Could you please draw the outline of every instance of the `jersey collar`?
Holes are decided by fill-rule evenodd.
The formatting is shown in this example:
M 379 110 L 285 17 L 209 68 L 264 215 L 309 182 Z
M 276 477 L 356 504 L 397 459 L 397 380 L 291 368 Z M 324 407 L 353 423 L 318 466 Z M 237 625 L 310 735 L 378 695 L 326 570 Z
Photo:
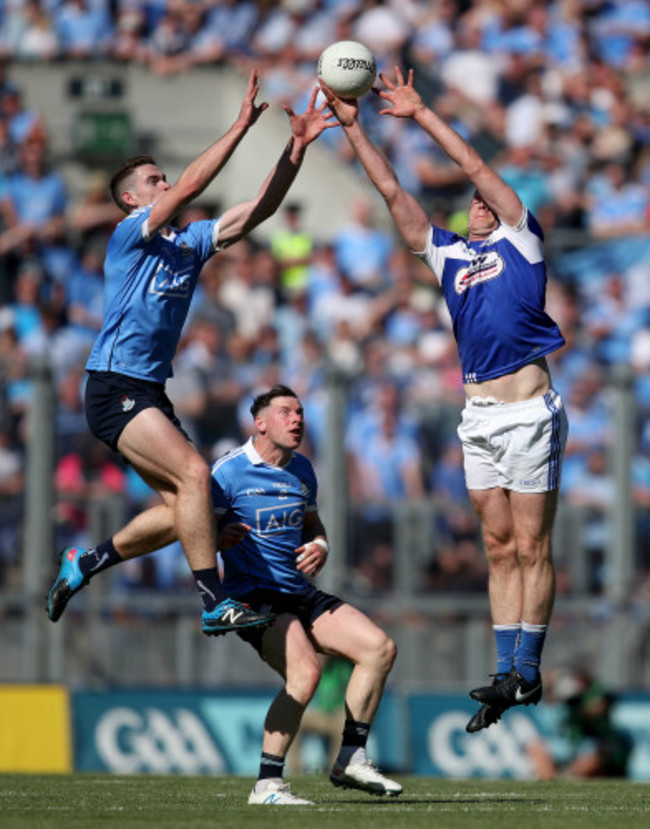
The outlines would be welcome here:
M 253 438 L 252 435 L 244 445 L 244 451 L 249 461 L 254 465 L 264 465 L 276 468 L 286 468 L 290 462 L 281 467 L 275 467 L 264 460 L 256 449 L 253 442 Z
M 250 437 L 244 446 L 244 451 L 249 461 L 254 465 L 262 465 L 265 463 L 254 446 L 253 439 L 254 438 Z

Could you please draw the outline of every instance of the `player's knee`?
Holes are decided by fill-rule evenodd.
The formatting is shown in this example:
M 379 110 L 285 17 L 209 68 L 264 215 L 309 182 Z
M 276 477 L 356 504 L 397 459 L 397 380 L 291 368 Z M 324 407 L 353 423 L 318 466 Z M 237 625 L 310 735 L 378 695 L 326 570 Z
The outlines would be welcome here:
M 183 471 L 183 480 L 184 484 L 191 492 L 204 494 L 210 492 L 210 468 L 198 453 L 190 456 L 185 465 Z
M 303 658 L 294 665 L 287 667 L 287 676 L 286 681 L 287 689 L 291 696 L 298 699 L 305 704 L 311 700 L 319 683 L 321 676 L 321 667 L 317 658 L 311 659 L 307 658 Z
M 515 567 L 518 565 L 517 557 L 518 553 L 514 538 L 509 535 L 502 535 L 489 531 L 483 533 L 483 538 L 486 555 L 490 567 L 500 568 Z
M 378 635 L 376 636 L 371 649 L 372 658 L 376 666 L 382 673 L 387 674 L 390 672 L 397 656 L 397 647 L 394 641 L 383 631 L 379 631 Z
M 551 555 L 550 544 L 546 543 L 532 542 L 519 544 L 518 553 L 518 561 L 521 568 L 530 568 L 545 565 L 551 561 Z

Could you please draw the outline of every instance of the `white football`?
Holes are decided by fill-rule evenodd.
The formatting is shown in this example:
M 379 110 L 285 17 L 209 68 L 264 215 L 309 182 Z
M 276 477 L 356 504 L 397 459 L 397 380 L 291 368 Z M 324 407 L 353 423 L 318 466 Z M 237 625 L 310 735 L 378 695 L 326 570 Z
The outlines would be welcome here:
M 365 45 L 356 41 L 346 40 L 336 42 L 327 47 L 320 56 L 318 63 L 318 77 L 333 91 L 342 97 L 357 98 L 367 93 L 374 84 L 376 76 L 376 61 L 371 51 Z

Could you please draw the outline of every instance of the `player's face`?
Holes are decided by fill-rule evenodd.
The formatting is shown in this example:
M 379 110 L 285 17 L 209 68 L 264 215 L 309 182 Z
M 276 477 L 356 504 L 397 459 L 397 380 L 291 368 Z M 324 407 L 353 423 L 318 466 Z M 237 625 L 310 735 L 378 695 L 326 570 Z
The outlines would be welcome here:
M 135 207 L 140 207 L 148 205 L 156 201 L 162 193 L 170 189 L 171 185 L 167 182 L 165 174 L 154 164 L 146 164 L 137 167 L 129 178 L 123 198 Z M 127 195 L 131 198 L 126 200 Z
M 304 432 L 304 414 L 302 406 L 298 399 L 291 397 L 278 397 L 273 399 L 269 405 L 259 413 L 257 425 L 260 433 L 276 447 L 285 450 L 292 450 L 298 448 L 302 440 Z
M 469 234 L 471 239 L 480 238 L 485 238 L 496 229 L 499 223 L 497 216 L 487 205 L 479 193 L 475 192 L 470 205 L 468 220 Z

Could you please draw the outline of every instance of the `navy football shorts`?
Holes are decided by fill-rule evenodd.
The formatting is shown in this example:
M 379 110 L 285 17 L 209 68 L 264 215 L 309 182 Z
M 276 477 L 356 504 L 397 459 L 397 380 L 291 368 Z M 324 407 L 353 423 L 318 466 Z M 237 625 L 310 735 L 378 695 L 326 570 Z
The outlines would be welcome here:
M 140 412 L 148 408 L 157 408 L 190 440 L 174 412 L 173 405 L 166 395 L 164 385 L 113 372 L 89 371 L 85 394 L 85 409 L 89 427 L 94 436 L 117 452 L 117 442 L 125 426 Z
M 266 613 L 271 612 L 279 615 L 288 613 L 298 618 L 308 633 L 313 622 L 325 612 L 331 611 L 344 604 L 342 600 L 311 585 L 304 590 L 293 593 L 287 593 L 265 589 L 259 589 L 245 595 L 237 597 L 237 601 L 245 603 L 255 610 Z M 236 630 L 239 637 L 253 646 L 261 656 L 262 638 L 265 630 L 264 626 L 255 628 Z

